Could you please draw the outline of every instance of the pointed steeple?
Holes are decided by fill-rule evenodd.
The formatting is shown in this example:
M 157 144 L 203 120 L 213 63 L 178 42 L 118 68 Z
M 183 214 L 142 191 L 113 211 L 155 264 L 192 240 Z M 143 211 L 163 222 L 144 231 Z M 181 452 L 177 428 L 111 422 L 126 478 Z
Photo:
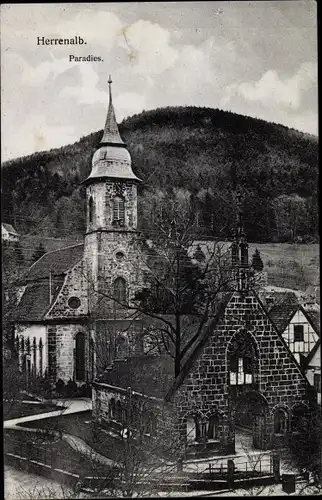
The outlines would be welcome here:
M 109 103 L 106 121 L 105 124 L 103 136 L 100 143 L 102 145 L 108 145 L 125 146 L 125 145 L 120 136 L 116 120 L 115 113 L 112 100 L 112 96 L 111 83 L 112 85 L 111 75 L 109 75 L 109 81 L 108 79 L 109 89 Z

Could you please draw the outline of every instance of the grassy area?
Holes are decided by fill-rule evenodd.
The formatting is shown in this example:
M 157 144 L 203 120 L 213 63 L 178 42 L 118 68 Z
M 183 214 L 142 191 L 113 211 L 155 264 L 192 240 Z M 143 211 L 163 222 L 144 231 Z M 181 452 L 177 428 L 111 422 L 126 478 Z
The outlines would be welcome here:
M 30 404 L 21 402 L 23 401 L 18 401 L 13 403 L 3 402 L 3 416 L 5 420 L 13 419 L 31 415 L 36 415 L 52 411 L 56 411 L 60 409 L 57 406 L 52 404 L 44 403 L 35 404 L 31 402 Z
M 264 266 L 264 270 L 268 275 L 268 284 L 282 287 L 291 288 L 304 291 L 309 285 L 313 285 L 319 275 L 319 244 L 303 244 L 273 243 L 259 244 L 251 243 L 249 246 L 249 255 L 252 256 L 257 247 L 260 252 Z
M 92 422 L 92 416 L 90 411 L 77 415 L 70 414 L 34 422 L 31 422 L 25 425 L 33 428 L 56 430 L 60 430 L 70 434 L 81 438 L 97 452 L 113 460 L 118 461 L 124 452 L 124 449 L 122 441 L 112 437 L 106 432 L 98 426 Z

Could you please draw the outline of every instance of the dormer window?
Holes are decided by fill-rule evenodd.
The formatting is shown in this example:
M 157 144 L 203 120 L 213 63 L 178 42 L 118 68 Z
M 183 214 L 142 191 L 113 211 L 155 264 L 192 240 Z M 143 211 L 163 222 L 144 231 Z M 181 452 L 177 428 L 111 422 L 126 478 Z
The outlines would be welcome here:
M 124 226 L 125 220 L 125 207 L 124 198 L 118 196 L 114 198 L 113 203 L 113 224 L 119 226 Z

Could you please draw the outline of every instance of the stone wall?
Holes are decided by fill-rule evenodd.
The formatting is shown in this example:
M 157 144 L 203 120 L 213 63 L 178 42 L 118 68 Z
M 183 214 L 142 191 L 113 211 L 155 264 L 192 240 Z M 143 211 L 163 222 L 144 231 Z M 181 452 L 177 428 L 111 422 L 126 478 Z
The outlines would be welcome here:
M 77 318 L 82 317 L 88 314 L 88 305 L 87 292 L 88 282 L 84 270 L 84 262 L 82 260 L 67 271 L 63 285 L 50 309 L 46 315 L 45 319 Z M 71 307 L 68 301 L 72 298 L 75 298 L 79 300 L 79 307 Z
M 227 446 L 227 450 L 231 450 L 234 442 L 234 416 L 239 400 L 243 399 L 245 395 L 238 396 L 229 385 L 227 352 L 234 335 L 241 329 L 246 329 L 253 338 L 259 353 L 259 375 L 257 387 L 249 387 L 249 391 L 257 392 L 268 404 L 268 413 L 266 422 L 268 438 L 272 437 L 274 412 L 278 407 L 285 408 L 289 413 L 293 405 L 302 401 L 305 397 L 307 386 L 307 382 L 285 344 L 275 330 L 267 315 L 255 296 L 251 292 L 244 294 L 236 292 L 230 300 L 222 318 L 210 334 L 208 339 L 181 386 L 174 395 L 173 400 L 179 411 L 180 417 L 180 431 L 183 436 L 186 432 L 185 416 L 198 412 L 200 419 L 205 421 L 213 413 L 218 413 L 220 424 L 220 438 Z
M 127 180 L 118 181 L 109 179 L 104 182 L 95 182 L 87 187 L 87 232 L 99 230 L 112 230 L 118 228 L 113 223 L 113 199 L 118 196 L 124 198 L 125 208 L 125 222 L 121 229 L 126 230 L 135 230 L 137 227 L 137 187 L 135 182 Z M 89 212 L 88 207 L 90 198 L 92 198 L 95 207 L 92 223 L 89 219 Z
M 131 401 L 132 412 L 136 410 L 140 416 L 139 419 L 133 420 L 136 431 L 133 429 L 133 434 L 139 433 L 144 435 L 150 445 L 153 443 L 153 446 L 168 457 L 172 456 L 178 458 L 178 450 L 182 451 L 182 444 L 179 440 L 179 435 L 177 430 L 174 406 L 166 403 L 162 400 L 141 395 L 136 392 L 132 392 Z M 93 383 L 92 399 L 93 417 L 95 421 L 104 426 L 114 429 L 120 432 L 128 425 L 127 423 L 121 424 L 121 423 L 111 419 L 110 408 L 111 400 L 119 401 L 125 408 L 127 407 L 129 394 L 126 389 L 113 387 L 103 383 Z M 155 434 L 150 436 L 144 434 L 144 418 L 152 414 L 155 424 Z
M 99 313 L 95 318 L 104 318 L 115 319 L 124 318 L 129 316 L 129 312 L 116 304 L 110 297 L 113 296 L 113 287 L 114 281 L 118 278 L 122 278 L 126 281 L 127 300 L 131 301 L 136 291 L 143 287 L 144 281 L 144 258 L 137 243 L 137 237 L 136 233 L 132 233 L 119 231 L 109 232 L 97 232 L 86 236 L 85 243 L 85 254 L 84 256 L 90 283 L 90 303 L 89 307 L 91 312 L 95 311 Z

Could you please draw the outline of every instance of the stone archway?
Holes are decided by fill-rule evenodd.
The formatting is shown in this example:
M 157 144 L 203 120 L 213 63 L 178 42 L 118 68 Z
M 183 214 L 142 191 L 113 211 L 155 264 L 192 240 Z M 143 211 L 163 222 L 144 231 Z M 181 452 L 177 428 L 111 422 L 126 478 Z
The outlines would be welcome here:
M 239 395 L 235 402 L 234 412 L 235 444 L 236 453 L 238 449 L 244 451 L 252 449 L 259 450 L 265 450 L 267 447 L 268 438 L 267 423 L 269 411 L 267 401 L 262 394 L 257 391 L 246 391 Z

